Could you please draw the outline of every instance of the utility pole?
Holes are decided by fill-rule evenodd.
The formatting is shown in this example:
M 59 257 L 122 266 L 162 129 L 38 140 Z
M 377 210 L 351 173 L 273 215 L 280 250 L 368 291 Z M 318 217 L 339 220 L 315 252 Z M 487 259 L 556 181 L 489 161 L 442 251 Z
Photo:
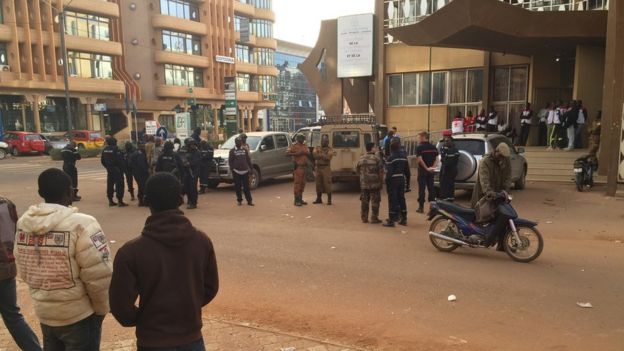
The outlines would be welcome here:
M 68 131 L 73 130 L 73 120 L 72 116 L 70 99 L 69 90 L 69 75 L 68 56 L 66 47 L 65 34 L 65 14 L 64 10 L 59 10 L 59 29 L 61 44 L 61 49 L 63 57 L 64 83 L 64 88 L 66 104 L 66 110 L 68 121 Z

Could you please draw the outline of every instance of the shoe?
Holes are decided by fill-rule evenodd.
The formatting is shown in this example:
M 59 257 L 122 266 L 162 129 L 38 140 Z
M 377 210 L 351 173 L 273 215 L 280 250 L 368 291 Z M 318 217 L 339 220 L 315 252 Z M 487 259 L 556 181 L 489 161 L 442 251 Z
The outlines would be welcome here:
M 129 205 L 120 200 L 118 203 L 118 207 L 126 207 Z
M 77 202 L 81 201 L 81 197 L 76 195 L 75 195 L 72 200 L 73 202 Z
M 376 217 L 373 217 L 370 222 L 372 224 L 379 224 L 383 222 Z
M 407 226 L 407 219 L 402 219 L 397 223 L 402 226 Z
M 332 205 L 332 194 L 328 194 L 327 206 L 328 205 Z
M 248 202 L 247 205 L 252 207 L 255 206 L 253 202 Z
M 197 209 L 197 205 L 193 204 L 188 204 L 187 207 L 188 210 Z
M 111 199 L 110 201 L 109 199 L 109 207 L 113 207 L 119 205 Z
M 323 204 L 322 199 L 318 198 L 312 203 L 315 204 Z
M 422 213 L 420 214 L 424 213 L 424 209 L 422 206 L 420 207 L 415 211 L 418 213 Z
M 392 221 L 388 219 L 383 225 L 385 227 L 395 227 L 395 223 Z
M 307 201 L 306 203 L 301 197 L 300 200 L 300 204 L 303 205 L 308 205 Z
M 369 223 L 368 218 L 364 217 L 361 218 L 362 222 L 363 223 Z
M 242 206 L 242 201 L 237 201 L 237 205 L 240 206 Z

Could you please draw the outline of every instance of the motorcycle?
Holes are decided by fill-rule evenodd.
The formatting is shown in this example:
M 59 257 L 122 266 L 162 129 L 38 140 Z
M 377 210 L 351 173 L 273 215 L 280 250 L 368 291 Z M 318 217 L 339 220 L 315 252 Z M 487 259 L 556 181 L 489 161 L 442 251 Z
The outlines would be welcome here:
M 432 222 L 429 232 L 430 241 L 437 250 L 444 252 L 451 252 L 460 247 L 479 248 L 488 248 L 495 245 L 487 242 L 486 236 L 495 227 L 494 220 L 487 223 L 476 223 L 476 214 L 475 210 L 456 205 L 450 202 L 443 201 L 431 202 L 431 208 L 427 219 Z M 508 222 L 503 241 L 504 250 L 514 261 L 528 263 L 539 257 L 543 249 L 543 239 L 536 227 L 537 223 L 525 219 L 521 219 L 511 205 L 512 197 L 508 194 L 503 192 L 496 195 L 496 200 L 499 204 L 498 209 L 498 215 L 505 216 Z
M 594 172 L 596 172 L 598 168 L 598 163 L 596 157 L 590 155 L 586 155 L 575 160 L 574 164 L 575 181 L 578 192 L 582 192 L 586 190 L 590 190 L 594 185 L 593 176 Z

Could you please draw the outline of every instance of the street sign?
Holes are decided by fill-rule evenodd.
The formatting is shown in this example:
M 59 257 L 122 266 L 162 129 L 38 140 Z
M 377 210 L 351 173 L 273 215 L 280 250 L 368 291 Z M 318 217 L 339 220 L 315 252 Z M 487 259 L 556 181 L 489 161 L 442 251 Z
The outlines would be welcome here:
M 148 135 L 156 135 L 158 128 L 158 122 L 156 121 L 151 120 L 149 121 L 145 121 L 145 133 Z
M 190 112 L 183 112 L 181 113 L 176 113 L 175 118 L 176 133 L 176 137 L 182 140 L 186 139 L 186 138 L 190 137 L 191 133 L 190 128 L 191 123 L 190 122 Z
M 163 140 L 167 140 L 168 136 L 168 130 L 163 126 L 162 126 L 157 130 L 156 135 L 159 137 Z
M 236 117 L 238 114 L 237 107 L 236 84 L 236 77 L 225 77 L 224 81 L 225 81 L 225 113 L 226 117 L 228 116 L 232 116 Z
M 97 103 L 93 105 L 93 110 L 96 112 L 106 112 L 107 110 L 107 105 L 104 103 Z
M 235 63 L 235 59 L 233 57 L 218 55 L 216 55 L 215 58 L 216 62 L 224 63 L 229 64 L 233 64 Z

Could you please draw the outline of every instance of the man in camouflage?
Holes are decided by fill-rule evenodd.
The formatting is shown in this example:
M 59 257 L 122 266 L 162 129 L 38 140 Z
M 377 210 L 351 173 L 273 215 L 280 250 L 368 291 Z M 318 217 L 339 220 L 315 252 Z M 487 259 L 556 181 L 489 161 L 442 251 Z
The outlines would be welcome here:
M 295 206 L 307 205 L 307 202 L 303 201 L 302 197 L 305 186 L 305 172 L 308 162 L 309 151 L 308 147 L 304 144 L 305 138 L 304 134 L 299 134 L 295 137 L 297 142 L 291 145 L 288 150 L 287 155 L 293 158 L 294 168 L 293 174 L 294 178 L 294 202 Z
M 361 200 L 361 218 L 363 223 L 368 223 L 369 202 L 372 208 L 372 215 L 370 223 L 377 224 L 382 222 L 379 218 L 379 207 L 381 199 L 381 193 L 384 175 L 384 164 L 380 157 L 374 153 L 374 143 L 367 143 L 366 146 L 367 153 L 360 158 L 357 165 L 357 172 L 360 176 Z
M 322 194 L 326 193 L 328 198 L 327 203 L 328 205 L 332 205 L 332 187 L 331 160 L 334 155 L 334 151 L 329 145 L 329 139 L 328 135 L 323 135 L 321 139 L 321 145 L 314 148 L 313 152 L 316 168 L 316 187 L 317 197 L 313 204 L 322 204 Z

